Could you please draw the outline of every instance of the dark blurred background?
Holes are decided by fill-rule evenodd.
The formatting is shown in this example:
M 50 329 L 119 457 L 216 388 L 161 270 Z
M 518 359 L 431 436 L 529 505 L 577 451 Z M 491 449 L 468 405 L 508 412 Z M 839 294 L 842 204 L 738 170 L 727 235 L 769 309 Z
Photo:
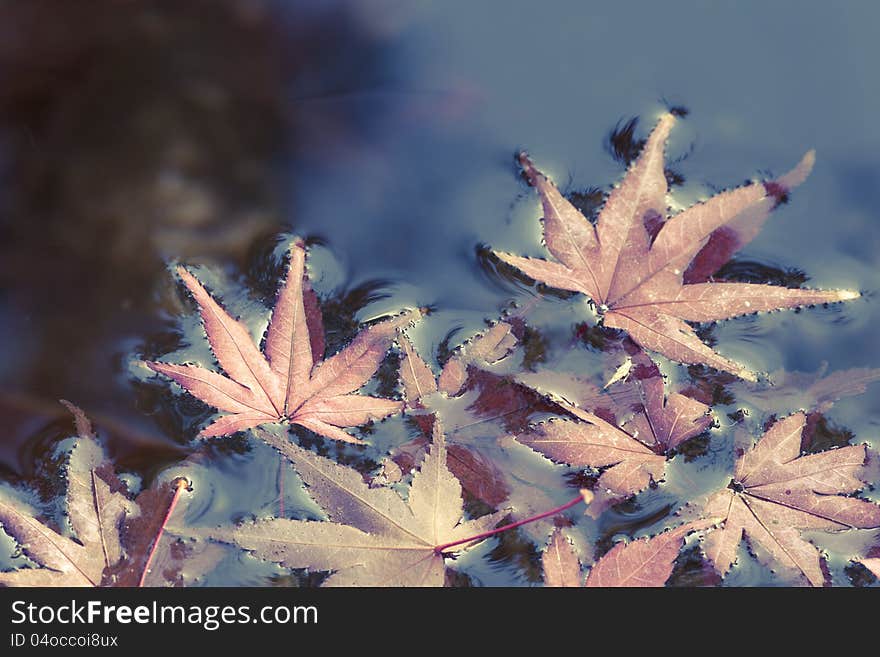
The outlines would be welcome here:
M 166 259 L 219 262 L 241 268 L 250 250 L 295 221 L 289 202 L 296 197 L 296 182 L 281 175 L 299 147 L 330 149 L 368 127 L 349 102 L 323 103 L 317 113 L 312 101 L 358 94 L 371 87 L 382 52 L 381 35 L 369 32 L 347 4 L 246 0 L 13 0 L 0 3 L 0 306 L 2 352 L 0 370 L 1 464 L 14 470 L 29 461 L 26 454 L 15 454 L 37 428 L 62 415 L 56 399 L 67 396 L 123 434 L 114 449 L 125 451 L 164 441 L 139 419 L 130 387 L 120 375 L 125 346 L 159 328 L 156 297 L 167 284 Z

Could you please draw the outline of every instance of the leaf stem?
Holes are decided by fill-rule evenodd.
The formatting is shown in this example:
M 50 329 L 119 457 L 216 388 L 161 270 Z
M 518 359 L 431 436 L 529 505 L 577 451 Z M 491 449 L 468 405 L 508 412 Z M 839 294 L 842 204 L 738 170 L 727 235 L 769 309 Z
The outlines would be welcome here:
M 506 531 L 555 515 L 575 506 L 579 503 L 585 502 L 585 497 L 583 493 L 579 495 L 561 506 L 545 512 L 525 519 L 496 528 L 496 529 L 452 542 L 434 547 L 434 553 L 439 555 L 452 547 L 463 544 L 481 540 Z
M 278 484 L 279 490 L 279 518 L 285 518 L 285 495 L 284 480 L 285 472 L 284 467 L 285 459 L 279 454 Z
M 184 489 L 188 488 L 189 484 L 185 478 L 181 477 L 175 483 L 175 491 L 172 499 L 152 546 L 137 587 L 144 587 L 145 580 L 160 542 L 165 529 Z

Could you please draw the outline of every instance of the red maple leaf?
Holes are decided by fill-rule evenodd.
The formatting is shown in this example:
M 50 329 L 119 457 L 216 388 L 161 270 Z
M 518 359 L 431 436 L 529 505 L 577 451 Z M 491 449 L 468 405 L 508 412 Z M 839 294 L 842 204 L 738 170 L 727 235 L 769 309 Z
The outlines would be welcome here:
M 880 505 L 847 494 L 860 490 L 865 484 L 858 476 L 866 459 L 865 445 L 853 445 L 818 453 L 801 456 L 802 434 L 807 416 L 801 412 L 776 422 L 753 447 L 743 452 L 736 461 L 734 477 L 729 486 L 711 496 L 703 512 L 704 517 L 722 519 L 722 526 L 706 536 L 705 554 L 723 576 L 728 573 L 737 557 L 738 548 L 745 534 L 753 548 L 762 548 L 761 558 L 792 569 L 815 586 L 823 586 L 825 578 L 820 564 L 820 553 L 814 545 L 801 536 L 801 530 L 841 531 L 851 528 L 880 528 Z
M 178 267 L 178 273 L 198 304 L 211 350 L 227 376 L 200 366 L 147 362 L 148 367 L 169 377 L 200 400 L 227 413 L 202 430 L 199 437 L 222 436 L 267 423 L 287 422 L 300 425 L 331 439 L 355 443 L 362 442 L 341 428 L 357 426 L 374 419 L 381 419 L 401 410 L 404 404 L 395 400 L 355 394 L 376 372 L 399 328 L 412 321 L 418 315 L 409 311 L 393 319 L 372 325 L 360 332 L 350 344 L 325 361 L 315 347 L 323 343 L 323 328 L 317 303 L 305 276 L 305 249 L 300 241 L 291 246 L 287 280 L 280 289 L 267 331 L 263 354 L 244 324 L 229 315 L 208 293 L 198 280 L 183 267 Z
M 560 529 L 556 529 L 542 556 L 545 584 L 549 587 L 663 587 L 671 575 L 675 561 L 687 535 L 692 532 L 706 529 L 711 523 L 706 520 L 682 525 L 648 538 L 619 542 L 590 568 L 588 577 L 584 579 L 576 552 Z
M 811 150 L 791 172 L 773 181 L 753 183 L 715 196 L 667 219 L 667 184 L 663 164 L 664 147 L 675 117 L 668 113 L 662 117 L 620 185 L 611 192 L 594 225 L 562 195 L 554 184 L 522 153 L 519 158 L 529 183 L 538 190 L 543 204 L 543 229 L 546 246 L 557 262 L 496 252 L 500 259 L 548 286 L 583 293 L 593 301 L 606 327 L 625 330 L 637 344 L 681 363 L 705 364 L 750 380 L 756 378 L 748 369 L 718 354 L 701 341 L 688 322 L 711 322 L 750 313 L 841 301 L 859 297 L 857 292 L 793 289 L 759 284 L 705 282 L 731 255 L 756 236 L 771 211 L 788 197 L 790 190 L 806 180 L 816 157 Z
M 577 419 L 552 419 L 516 436 L 517 440 L 555 461 L 578 467 L 589 466 L 605 469 L 596 483 L 596 498 L 586 512 L 596 516 L 609 505 L 640 491 L 663 477 L 668 454 L 682 443 L 706 430 L 712 423 L 709 406 L 677 392 L 666 392 L 663 378 L 655 364 L 644 353 L 634 354 L 633 380 L 627 383 L 628 395 L 594 394 L 588 389 L 586 397 L 591 401 L 592 411 L 564 401 L 556 402 Z M 619 400 L 630 400 L 629 409 L 621 408 Z M 622 415 L 629 410 L 629 417 Z M 632 403 L 634 397 L 640 401 Z

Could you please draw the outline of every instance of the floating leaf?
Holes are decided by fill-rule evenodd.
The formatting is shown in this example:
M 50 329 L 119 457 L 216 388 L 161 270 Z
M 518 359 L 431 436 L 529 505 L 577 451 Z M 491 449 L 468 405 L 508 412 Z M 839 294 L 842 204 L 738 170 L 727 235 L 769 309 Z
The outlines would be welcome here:
M 311 337 L 314 332 L 323 331 L 305 277 L 305 247 L 295 242 L 290 248 L 290 265 L 286 281 L 280 289 L 267 331 L 264 356 L 244 325 L 232 317 L 211 297 L 198 280 L 182 267 L 177 268 L 179 275 L 198 303 L 211 349 L 227 376 L 199 366 L 146 362 L 148 367 L 167 376 L 207 404 L 228 412 L 200 432 L 200 437 L 222 436 L 268 423 L 287 422 L 300 425 L 331 439 L 354 443 L 362 442 L 342 429 L 386 417 L 402 409 L 401 402 L 353 393 L 375 374 L 399 328 L 416 318 L 411 312 L 371 326 L 359 333 L 350 344 L 325 361 L 316 350 L 324 343 Z
M 517 435 L 517 440 L 555 461 L 578 467 L 606 468 L 596 483 L 597 500 L 589 509 L 590 514 L 596 516 L 610 503 L 618 501 L 644 489 L 653 481 L 659 481 L 664 473 L 668 453 L 686 440 L 705 431 L 712 423 L 708 407 L 700 402 L 675 392 L 666 393 L 662 376 L 650 360 L 643 354 L 633 357 L 637 364 L 632 385 L 638 388 L 642 402 L 634 406 L 634 412 L 620 425 L 595 413 L 566 402 L 559 402 L 559 406 L 578 419 L 554 419 L 538 424 L 529 431 Z
M 583 585 L 583 578 L 579 561 L 573 546 L 560 529 L 556 528 L 553 533 L 549 543 L 543 552 L 542 559 L 545 587 L 578 587 Z
M 662 587 L 672 574 L 674 562 L 688 533 L 709 526 L 710 522 L 702 523 L 690 523 L 661 533 L 653 537 L 618 543 L 591 568 L 585 584 L 588 587 Z
M 880 579 L 880 558 L 863 558 L 858 561 L 874 574 L 874 576 Z
M 328 514 L 330 522 L 305 521 L 274 518 L 203 532 L 213 539 L 234 544 L 261 557 L 290 567 L 334 571 L 323 585 L 333 586 L 443 586 L 445 579 L 445 555 L 469 547 L 461 544 L 443 551 L 443 545 L 488 531 L 497 524 L 504 512 L 464 522 L 460 484 L 446 466 L 446 447 L 437 422 L 433 442 L 412 482 L 406 502 L 390 488 L 368 486 L 356 471 L 314 454 L 283 439 L 267 435 L 265 439 L 291 461 L 305 483 L 311 496 Z
M 459 394 L 467 379 L 468 367 L 472 365 L 492 364 L 504 358 L 516 346 L 517 340 L 513 332 L 512 325 L 502 321 L 497 323 L 488 330 L 477 336 L 457 350 L 445 365 L 438 379 L 438 389 L 448 395 L 453 396 Z
M 712 522 L 704 521 L 682 525 L 649 538 L 619 542 L 592 566 L 584 582 L 579 561 L 571 543 L 564 538 L 560 530 L 556 530 L 542 557 L 546 586 L 627 587 L 663 587 L 670 576 L 676 559 L 687 535 L 691 532 L 707 528 Z
M 20 504 L 4 495 L 0 499 L 0 521 L 5 531 L 15 538 L 26 555 L 38 564 L 40 568 L 24 568 L 0 574 L 0 584 L 11 586 L 101 586 L 105 579 L 105 571 L 119 562 L 123 555 L 120 540 L 120 526 L 125 515 L 131 511 L 131 503 L 119 490 L 122 486 L 106 461 L 102 449 L 94 439 L 91 426 L 82 411 L 68 402 L 63 402 L 75 415 L 77 429 L 81 432 L 71 452 L 66 470 L 67 486 L 65 505 L 73 537 L 65 536 L 40 522 Z
M 400 376 L 408 406 L 415 409 L 430 410 L 431 396 L 438 391 L 447 396 L 455 396 L 474 387 L 480 388 L 480 394 L 471 406 L 478 415 L 490 415 L 512 423 L 514 414 L 521 411 L 526 414 L 533 411 L 532 400 L 511 399 L 511 391 L 516 388 L 527 393 L 531 392 L 479 368 L 505 358 L 517 343 L 509 323 L 498 322 L 487 330 L 473 337 L 453 353 L 436 380 L 431 368 L 419 355 L 406 337 L 402 335 L 398 340 L 403 354 L 400 365 Z M 447 450 L 447 465 L 466 491 L 495 508 L 506 499 L 509 492 L 504 475 L 492 461 L 477 449 L 452 443 Z M 396 463 L 400 470 L 409 471 L 427 447 L 427 440 L 418 438 L 394 449 L 386 462 Z M 383 467 L 383 476 L 394 481 L 393 471 Z M 420 422 L 426 433 L 430 434 L 432 422 Z M 540 404 L 540 397 L 531 394 Z M 491 384 L 486 385 L 486 379 L 491 379 Z
M 65 508 L 72 536 L 60 533 L 37 519 L 32 511 L 0 490 L 0 524 L 20 545 L 24 553 L 37 563 L 40 568 L 24 568 L 0 574 L 0 584 L 10 586 L 114 586 L 127 587 L 182 582 L 180 571 L 185 553 L 159 544 L 163 534 L 164 524 L 171 512 L 175 498 L 171 484 L 160 485 L 143 491 L 134 502 L 128 499 L 126 486 L 117 476 L 97 441 L 90 422 L 81 409 L 66 401 L 61 400 L 74 416 L 78 436 L 69 455 L 66 470 Z M 187 562 L 187 574 L 200 573 L 217 563 L 207 558 L 206 545 L 200 545 L 197 550 L 188 545 L 188 557 L 196 553 L 200 558 Z M 161 576 L 147 579 L 147 568 L 151 559 L 165 563 L 175 562 L 177 570 L 162 567 Z
M 743 536 L 766 551 L 767 558 L 800 574 L 815 586 L 822 586 L 825 580 L 817 547 L 801 537 L 800 530 L 810 529 L 832 531 L 853 528 L 880 528 L 880 505 L 847 494 L 863 489 L 865 484 L 858 477 L 866 458 L 866 449 L 863 445 L 845 447 L 800 457 L 801 435 L 806 422 L 805 413 L 797 413 L 775 423 L 756 444 L 738 458 L 730 485 L 710 497 L 703 512 L 705 516 L 723 518 L 723 526 L 708 535 L 705 542 L 705 554 L 723 576 L 727 574 L 736 559 L 737 550 Z
M 792 289 L 760 284 L 703 282 L 729 258 L 732 253 L 754 238 L 771 211 L 788 197 L 790 190 L 805 181 L 815 161 L 811 150 L 791 172 L 771 182 L 755 183 L 722 193 L 667 219 L 667 183 L 663 166 L 663 148 L 676 117 L 669 113 L 662 117 L 620 185 L 608 197 L 595 225 L 582 215 L 534 165 L 524 152 L 519 159 L 529 183 L 537 189 L 543 203 L 543 224 L 545 245 L 556 261 L 498 253 L 498 257 L 534 279 L 560 289 L 580 292 L 591 298 L 607 327 L 625 330 L 636 343 L 682 363 L 701 363 L 754 381 L 755 375 L 743 366 L 725 358 L 703 343 L 688 322 L 711 322 L 750 313 L 841 301 L 859 297 L 857 292 Z M 698 272 L 688 267 L 699 256 Z

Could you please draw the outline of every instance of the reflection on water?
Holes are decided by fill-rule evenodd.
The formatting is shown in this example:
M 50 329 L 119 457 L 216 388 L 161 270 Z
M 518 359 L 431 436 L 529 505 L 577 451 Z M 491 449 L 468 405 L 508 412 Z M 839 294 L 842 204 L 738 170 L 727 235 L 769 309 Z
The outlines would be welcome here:
M 0 412 L 4 418 L 0 468 L 4 481 L 43 483 L 50 453 L 71 428 L 57 398 L 76 400 L 102 429 L 118 466 L 150 480 L 187 470 L 198 483 L 186 518 L 205 524 L 278 511 L 281 476 L 287 516 L 317 514 L 293 472 L 282 473 L 271 451 L 245 440 L 196 448 L 188 442 L 213 410 L 147 377 L 136 360 L 181 353 L 211 361 L 200 327 L 169 272 L 169 263 L 186 262 L 224 293 L 224 302 L 256 323 L 265 321 L 282 267 L 279 246 L 291 232 L 310 238 L 312 279 L 322 297 L 329 353 L 345 342 L 361 322 L 402 306 L 431 306 L 435 311 L 410 336 L 429 363 L 506 312 L 521 312 L 530 333 L 526 370 L 570 372 L 601 383 L 615 367 L 600 356 L 605 340 L 588 305 L 534 286 L 493 262 L 486 247 L 542 256 L 537 200 L 517 176 L 512 154 L 526 147 L 587 211 L 616 180 L 656 114 L 673 103 L 691 109 L 669 143 L 675 204 L 687 204 L 753 176 L 786 170 L 810 146 L 819 151 L 816 171 L 723 275 L 728 279 L 863 290 L 866 298 L 847 305 L 741 318 L 703 330 L 724 355 L 769 373 L 880 367 L 876 336 L 880 224 L 876 221 L 880 96 L 867 65 L 879 55 L 869 25 L 876 24 L 877 7 L 799 12 L 789 3 L 696 7 L 690 2 L 638 3 L 638 12 L 575 2 L 531 3 L 423 3 L 288 0 L 150 1 L 135 5 L 99 0 L 71 3 L 31 0 L 0 5 Z M 715 488 L 730 467 L 735 426 L 757 435 L 769 415 L 794 411 L 708 370 L 662 365 L 670 381 L 695 386 L 713 402 L 718 421 L 702 451 L 672 459 L 665 482 L 597 520 L 578 518 L 581 558 L 623 536 L 649 534 L 674 522 L 665 511 Z M 509 502 L 520 510 L 549 508 L 570 498 L 569 469 L 533 459 L 527 449 L 505 441 L 505 426 L 489 423 L 455 437 L 491 456 L 515 481 Z M 495 539 L 459 560 L 463 583 L 533 584 L 542 528 L 533 526 L 502 542 Z M 841 401 L 828 411 L 819 440 L 838 445 L 843 434 L 879 447 L 877 389 Z M 398 417 L 372 428 L 369 449 L 342 453 L 366 470 L 392 448 L 417 437 L 417 428 Z M 286 572 L 231 552 L 227 580 L 207 583 L 291 584 Z M 744 552 L 726 585 L 778 583 L 773 575 Z M 682 583 L 706 580 L 688 551 L 678 565 Z M 462 421 L 475 415 L 474 394 L 444 411 Z M 830 559 L 835 584 L 850 583 L 847 559 Z M 496 374 L 509 376 L 524 362 L 522 352 Z M 394 388 L 391 365 L 378 385 Z M 728 35 L 750 33 L 749 48 Z
M 70 396 L 91 412 L 111 416 L 118 426 L 112 450 L 126 452 L 133 433 L 160 445 L 169 438 L 146 421 L 136 406 L 122 364 L 133 343 L 162 329 L 161 308 L 168 303 L 167 258 L 243 266 L 264 236 L 274 234 L 293 218 L 288 200 L 296 194 L 296 180 L 282 181 L 283 165 L 303 145 L 349 133 L 354 140 L 371 122 L 347 103 L 321 113 L 322 125 L 315 126 L 309 101 L 316 71 L 326 72 L 327 93 L 343 92 L 347 74 L 369 82 L 384 44 L 361 30 L 345 6 L 289 14 L 281 4 L 233 0 L 180 3 L 159 0 L 132 5 L 106 0 L 66 3 L 37 0 L 0 6 L 0 160 L 3 166 L 0 272 L 5 346 L 0 383 L 2 406 L 20 409 L 20 396 L 35 404 Z M 15 459 L 16 445 L 5 443 L 0 460 L 14 470 L 24 466 Z M 298 99 L 292 90 L 302 87 L 305 95 Z

